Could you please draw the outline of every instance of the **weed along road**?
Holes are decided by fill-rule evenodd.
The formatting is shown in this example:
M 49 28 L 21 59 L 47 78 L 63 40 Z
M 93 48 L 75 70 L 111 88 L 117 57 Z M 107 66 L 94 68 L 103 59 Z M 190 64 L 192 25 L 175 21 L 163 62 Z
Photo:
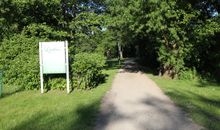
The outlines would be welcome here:
M 119 71 L 115 78 L 111 89 L 105 96 L 102 101 L 102 103 L 99 117 L 97 120 L 95 129 L 98 130 L 199 130 L 203 128 L 196 124 L 179 108 L 165 95 L 155 83 L 144 74 L 139 71 L 137 66 L 133 60 L 127 60 L 124 64 L 124 68 Z

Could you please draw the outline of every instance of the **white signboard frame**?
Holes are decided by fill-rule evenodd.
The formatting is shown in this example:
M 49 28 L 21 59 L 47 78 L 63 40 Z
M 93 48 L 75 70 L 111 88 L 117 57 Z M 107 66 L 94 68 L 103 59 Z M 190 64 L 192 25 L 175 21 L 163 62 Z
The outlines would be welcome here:
M 41 93 L 44 93 L 43 82 L 44 82 L 43 75 L 46 74 L 59 74 L 63 73 L 66 74 L 67 92 L 68 93 L 70 92 L 69 81 L 69 67 L 68 48 L 68 42 L 66 41 L 58 41 L 56 42 L 39 42 L 39 51 L 40 69 L 40 75 L 41 89 Z M 50 68 L 51 65 L 51 70 L 48 71 L 48 70 L 47 70 L 49 66 L 49 70 Z M 63 70 L 63 67 L 65 67 L 65 70 Z M 44 68 L 48 67 L 47 68 L 47 69 Z

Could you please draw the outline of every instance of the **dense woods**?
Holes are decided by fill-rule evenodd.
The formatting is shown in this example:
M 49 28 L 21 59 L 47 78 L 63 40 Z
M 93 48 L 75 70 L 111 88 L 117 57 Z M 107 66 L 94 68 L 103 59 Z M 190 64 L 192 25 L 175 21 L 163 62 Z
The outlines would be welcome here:
M 68 40 L 72 75 L 74 85 L 77 76 L 74 72 L 74 66 L 84 69 L 85 62 L 90 65 L 95 62 L 94 74 L 104 66 L 105 57 L 110 58 L 136 57 L 140 58 L 146 67 L 150 67 L 156 70 L 160 76 L 165 75 L 173 78 L 192 79 L 198 76 L 217 80 L 220 75 L 220 18 L 219 14 L 220 10 L 220 0 L 122 0 L 0 0 L 0 49 L 1 53 L 0 68 L 4 70 L 4 83 L 10 85 L 20 85 L 27 89 L 34 89 L 39 87 L 38 41 L 59 41 Z M 55 79 L 48 84 L 55 83 L 63 79 Z M 89 58 L 93 58 L 98 60 L 96 61 L 84 61 Z M 98 79 L 95 74 L 90 80 Z M 75 58 L 79 56 L 88 58 Z M 86 84 L 94 84 L 92 81 Z M 90 53 L 94 54 L 91 57 Z

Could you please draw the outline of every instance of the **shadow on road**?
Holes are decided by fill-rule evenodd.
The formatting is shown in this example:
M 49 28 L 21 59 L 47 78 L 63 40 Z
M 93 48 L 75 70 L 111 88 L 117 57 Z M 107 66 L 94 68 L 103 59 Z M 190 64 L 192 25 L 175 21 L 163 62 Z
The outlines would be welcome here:
M 157 75 L 156 71 L 152 69 L 147 67 L 148 66 L 144 66 L 140 64 L 140 59 L 136 58 L 129 58 L 131 59 L 126 59 L 122 64 L 122 71 L 121 69 L 120 73 L 126 72 L 135 73 L 141 72 L 139 73 L 148 73 L 150 74 Z

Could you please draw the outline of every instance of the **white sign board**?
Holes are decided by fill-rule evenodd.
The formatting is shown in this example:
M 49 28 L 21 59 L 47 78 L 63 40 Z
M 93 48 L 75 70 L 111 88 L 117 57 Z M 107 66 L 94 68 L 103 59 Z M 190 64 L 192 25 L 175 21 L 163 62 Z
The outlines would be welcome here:
M 41 82 L 41 93 L 43 93 L 43 74 L 59 74 L 66 73 L 67 83 L 67 91 L 69 94 L 69 70 L 68 53 L 68 43 L 66 42 L 40 42 L 39 45 L 40 64 Z
M 41 42 L 41 51 L 43 67 L 43 74 L 53 74 L 66 73 L 65 52 L 65 42 Z

